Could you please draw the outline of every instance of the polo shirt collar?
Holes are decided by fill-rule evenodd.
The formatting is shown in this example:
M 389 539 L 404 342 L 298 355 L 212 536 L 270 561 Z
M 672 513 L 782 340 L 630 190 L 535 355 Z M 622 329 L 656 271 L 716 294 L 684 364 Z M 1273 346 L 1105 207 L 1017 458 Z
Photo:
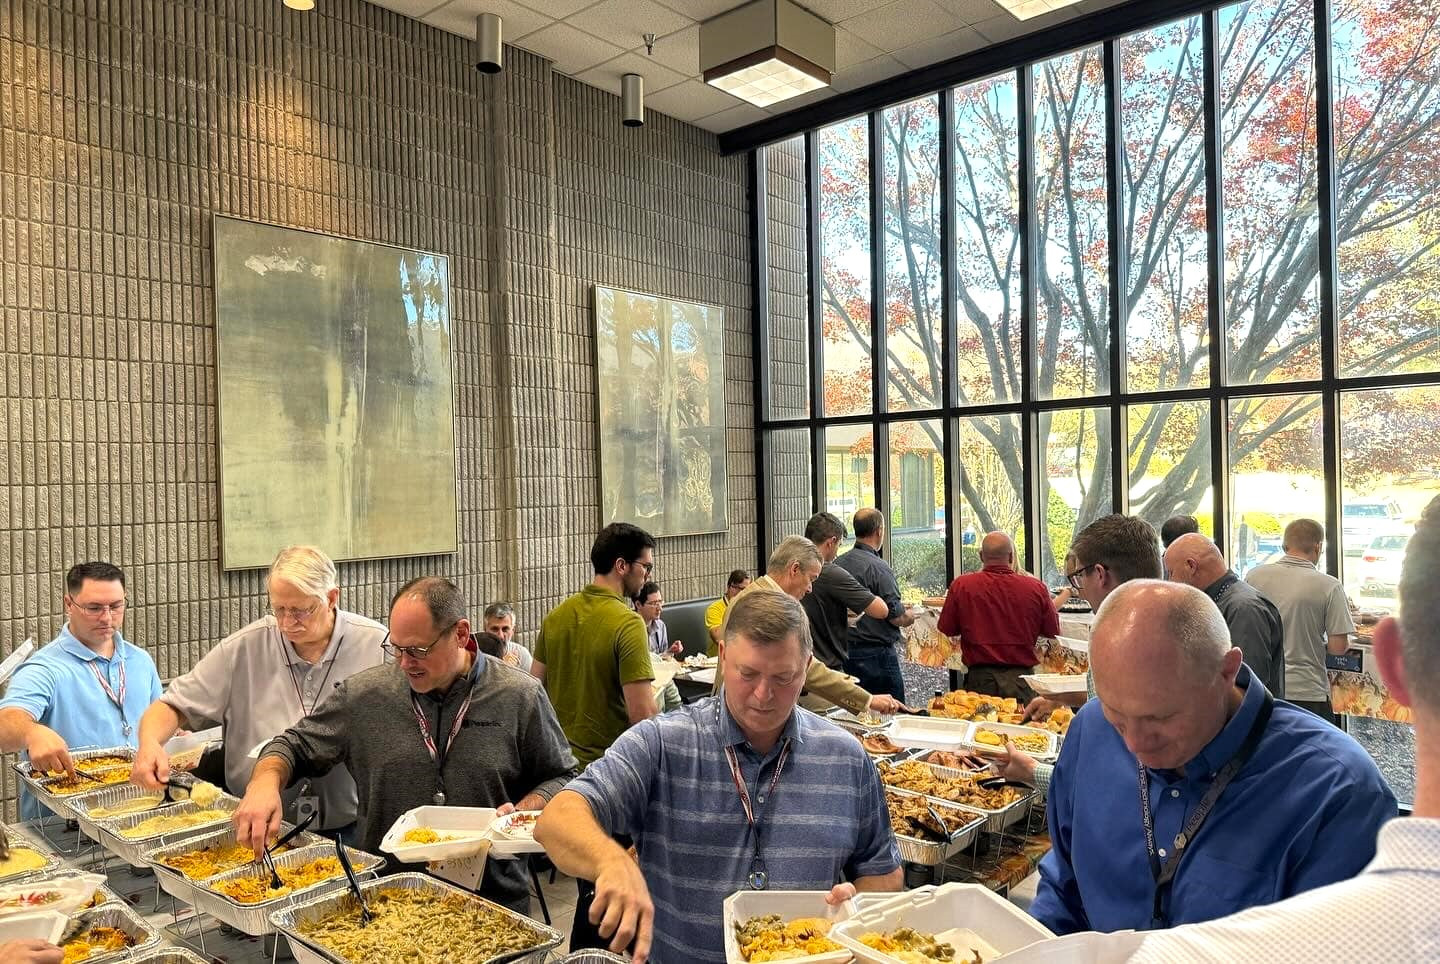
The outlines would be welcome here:
M 335 611 L 335 620 L 330 640 L 322 655 L 316 664 L 310 664 L 300 657 L 292 643 L 280 632 L 280 639 L 288 664 L 292 666 L 303 666 L 318 665 L 333 660 L 337 652 L 337 647 L 344 634 L 342 623 L 347 621 L 345 613 L 337 607 Z M 279 633 L 279 625 L 277 621 L 276 628 Z
M 748 740 L 730 712 L 722 692 L 715 697 L 718 704 L 718 716 L 719 736 L 721 747 L 749 746 Z M 801 715 L 798 706 L 793 709 L 776 745 L 777 749 L 787 738 L 798 744 L 803 744 L 804 740 L 799 721 Z
M 1277 564 L 1296 566 L 1313 570 L 1317 568 L 1315 564 L 1306 559 L 1286 554 L 1277 560 Z
M 1243 665 L 1235 683 L 1245 691 L 1242 702 L 1236 713 L 1213 739 L 1193 758 L 1185 764 L 1184 769 L 1187 779 L 1209 779 L 1239 751 L 1259 713 L 1264 700 L 1265 690 L 1263 684 L 1253 686 L 1254 680 L 1249 667 Z
M 873 547 L 868 544 L 859 542 L 857 541 L 854 546 L 854 549 L 858 551 L 863 551 L 880 558 L 881 553 L 878 548 Z
M 619 594 L 605 587 L 596 584 L 592 582 L 583 587 L 582 593 L 592 595 L 597 595 L 622 601 L 626 601 Z
M 1208 586 L 1204 588 L 1204 592 L 1213 600 L 1217 600 L 1234 582 L 1238 581 L 1238 575 L 1232 570 L 1227 570 L 1227 572 L 1214 582 Z
M 62 650 L 78 659 L 86 662 L 102 658 L 74 636 L 67 621 L 60 633 L 57 641 Z M 124 661 L 124 651 L 126 644 L 122 634 L 117 630 L 115 634 L 115 642 L 114 655 Z
M 1015 570 L 1010 565 L 1002 563 L 985 564 L 981 570 L 985 572 L 998 573 L 1013 574 Z

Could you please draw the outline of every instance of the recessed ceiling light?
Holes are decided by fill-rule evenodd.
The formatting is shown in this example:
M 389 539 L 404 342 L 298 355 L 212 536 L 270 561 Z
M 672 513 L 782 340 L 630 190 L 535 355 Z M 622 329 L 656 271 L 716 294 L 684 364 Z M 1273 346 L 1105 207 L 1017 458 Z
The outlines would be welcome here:
M 835 27 L 789 0 L 759 0 L 700 24 L 700 62 L 704 82 L 754 105 L 765 107 L 830 85 L 835 63 Z
M 1073 5 L 1080 0 L 994 0 L 1019 20 L 1026 20 Z

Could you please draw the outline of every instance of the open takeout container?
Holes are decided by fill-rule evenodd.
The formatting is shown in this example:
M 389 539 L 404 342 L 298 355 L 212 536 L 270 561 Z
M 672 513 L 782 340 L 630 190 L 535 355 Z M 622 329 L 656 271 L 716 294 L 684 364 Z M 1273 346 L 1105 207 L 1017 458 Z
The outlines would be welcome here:
M 17 904 L 13 906 L 0 906 L 0 921 L 37 912 L 54 912 L 66 915 L 77 912 L 90 903 L 105 880 L 104 876 L 99 874 L 72 872 L 67 874 L 53 874 L 42 877 L 28 877 L 14 883 L 0 885 L 0 904 L 38 894 L 52 895 L 54 899 L 42 904 Z
M 1054 762 L 1058 754 L 1058 736 L 1049 730 L 1021 725 L 990 722 L 974 723 L 967 746 L 977 753 L 989 755 L 999 755 L 1005 752 L 1005 746 L 979 742 L 978 735 L 983 732 L 992 732 L 1002 739 L 1024 737 L 1031 741 L 1042 740 L 1044 745 L 1044 749 L 1034 749 L 1022 746 L 1016 747 L 1028 755 L 1041 762 Z
M 1089 693 L 1086 674 L 1066 674 L 1044 673 L 1042 674 L 1024 674 L 1020 677 L 1036 694 L 1048 697 L 1084 693 Z
M 487 961 L 499 958 L 520 962 L 540 962 L 566 938 L 557 930 L 463 889 L 421 873 L 402 873 L 360 882 L 361 892 L 369 899 L 374 890 L 395 888 L 418 890 L 436 899 L 457 895 L 464 901 L 523 924 L 535 933 L 537 940 L 533 946 L 491 956 Z M 374 961 L 350 960 L 326 948 L 301 932 L 301 927 L 354 908 L 354 898 L 345 887 L 270 914 L 275 929 L 286 936 L 297 964 L 379 964 Z M 523 958 L 511 959 L 508 954 L 528 951 Z
M 828 920 L 833 924 L 849 918 L 855 911 L 854 903 L 848 900 L 834 907 L 827 904 L 825 891 L 765 891 L 743 890 L 730 895 L 723 904 L 724 935 L 727 964 L 746 964 L 746 959 L 742 956 L 736 934 L 736 925 L 752 918 L 775 914 L 787 923 L 798 918 L 819 918 Z M 839 950 L 785 959 L 793 964 L 844 964 L 852 959 L 852 954 L 842 946 Z
M 928 886 L 896 895 L 892 900 L 866 908 L 832 928 L 831 937 L 851 950 L 858 961 L 868 964 L 903 964 L 899 958 L 867 946 L 859 940 L 862 935 L 874 932 L 889 932 L 905 927 L 933 935 L 939 940 L 951 943 L 963 958 L 974 947 L 986 962 L 1055 936 L 1049 930 L 1003 898 L 981 885 L 953 883 L 937 887 Z
M 31 939 L 57 944 L 66 930 L 69 918 L 65 912 L 42 909 L 10 914 L 0 917 L 0 945 L 10 941 L 17 941 Z
M 475 855 L 483 849 L 486 841 L 492 840 L 491 828 L 496 819 L 496 810 L 492 808 L 449 806 L 422 806 L 408 811 L 395 821 L 382 838 L 379 848 L 404 863 L 413 863 L 464 859 Z M 419 828 L 427 828 L 456 839 L 424 844 L 406 843 L 403 839 L 406 833 Z
M 1126 931 L 1101 934 L 1087 931 L 1039 942 L 1014 952 L 1002 955 L 994 964 L 1120 964 L 1129 960 L 1140 947 L 1145 937 L 1144 932 Z
M 895 745 L 902 747 L 933 749 L 958 749 L 968 743 L 973 725 L 971 722 L 940 717 L 923 717 L 903 715 L 893 718 L 884 732 Z

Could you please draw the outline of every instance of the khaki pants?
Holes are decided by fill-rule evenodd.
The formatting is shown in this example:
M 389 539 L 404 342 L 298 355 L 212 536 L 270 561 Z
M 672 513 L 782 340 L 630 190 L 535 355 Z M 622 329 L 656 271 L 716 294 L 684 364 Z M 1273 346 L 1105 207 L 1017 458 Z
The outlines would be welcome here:
M 983 665 L 968 668 L 965 677 L 965 688 L 973 692 L 1005 698 L 1015 698 L 1022 707 L 1032 699 L 1034 695 L 1027 684 L 1020 679 L 1021 675 L 1034 673 L 1034 667 Z

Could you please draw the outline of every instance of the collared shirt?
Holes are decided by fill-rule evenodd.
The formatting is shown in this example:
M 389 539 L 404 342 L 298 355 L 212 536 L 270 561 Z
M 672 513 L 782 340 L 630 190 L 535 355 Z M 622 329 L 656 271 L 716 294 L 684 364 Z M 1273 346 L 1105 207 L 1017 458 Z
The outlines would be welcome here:
M 1232 643 L 1241 649 L 1246 665 L 1277 699 L 1285 697 L 1284 637 L 1281 616 L 1276 606 L 1257 589 L 1242 580 L 1231 570 L 1204 589 L 1220 610 L 1229 628 Z
M 1032 667 L 1037 663 L 1036 640 L 1040 637 L 1055 637 L 1060 633 L 1058 616 L 1048 590 L 1041 580 L 1003 564 L 989 564 L 980 571 L 958 576 L 950 585 L 938 622 L 938 630 L 946 636 L 960 636 L 962 656 L 967 667 L 990 665 Z
M 647 635 L 650 653 L 662 655 L 669 651 L 670 644 L 667 627 L 663 619 L 657 619 L 647 626 Z
M 0 707 L 22 709 L 37 722 L 55 731 L 73 751 L 89 747 L 137 746 L 139 722 L 145 710 L 161 692 L 161 684 L 152 658 L 146 651 L 126 641 L 118 630 L 114 635 L 114 651 L 110 659 L 101 658 L 71 633 L 68 623 L 54 640 L 27 659 L 13 674 Z M 118 698 L 122 665 L 125 677 L 124 713 L 108 698 L 90 667 L 92 663 L 99 670 Z M 37 819 L 47 812 L 27 790 L 21 797 L 21 819 Z M 127 723 L 130 729 L 128 737 L 123 730 Z
M 877 619 L 863 614 L 848 635 L 849 650 L 871 647 L 889 647 L 898 642 L 901 636 L 900 628 L 887 621 L 903 614 L 905 610 L 900 598 L 900 593 L 893 571 L 877 550 L 866 544 L 857 542 L 854 547 L 836 559 L 836 564 L 848 571 L 859 583 L 884 600 L 889 609 L 886 619 Z
M 383 624 L 337 608 L 330 643 L 316 664 L 306 663 L 284 637 L 272 615 L 266 615 L 225 638 L 199 661 L 191 671 L 173 681 L 161 699 L 178 713 L 192 730 L 217 725 L 224 726 L 225 787 L 236 796 L 244 793 L 256 761 L 250 751 L 294 725 L 350 676 L 385 662 L 381 645 L 386 633 Z M 357 811 L 356 787 L 350 773 L 342 765 L 311 783 L 310 791 L 319 797 L 322 829 L 345 827 L 356 820 Z M 284 796 L 289 808 L 303 788 L 296 784 Z
M 512 641 L 506 643 L 502 658 L 503 663 L 519 669 L 523 672 L 529 673 L 533 663 L 533 656 L 530 651 L 520 644 Z
M 1257 567 L 1247 574 L 1246 581 L 1266 596 L 1279 610 L 1283 629 L 1285 657 L 1285 698 L 1305 702 L 1329 702 L 1330 690 L 1325 660 L 1329 635 L 1354 632 L 1354 627 L 1342 583 L 1333 577 L 1321 572 L 1306 559 L 1285 555 L 1277 562 Z
M 360 794 L 355 846 L 375 854 L 386 830 L 409 809 L 432 804 L 435 792 L 442 787 L 450 806 L 491 807 L 516 803 L 532 791 L 548 800 L 573 776 L 575 761 L 539 681 L 489 656 L 478 654 L 467 677 L 451 685 L 440 699 L 423 698 L 420 702 L 438 746 L 443 746 L 468 692 L 472 700 L 440 771 L 421 738 L 408 679 L 394 663 L 373 667 L 348 678 L 316 710 L 268 744 L 261 757 L 276 755 L 288 762 L 295 779 L 314 779 L 343 764 L 352 772 Z M 528 877 L 524 861 L 489 860 L 480 891 L 481 895 L 516 909 L 529 908 Z
M 1440 819 L 1396 818 L 1381 828 L 1375 858 L 1358 878 L 1338 882 L 1277 903 L 1220 920 L 1147 935 L 1130 964 L 1228 964 L 1241 960 L 1286 964 L 1309 964 L 1316 961 L 1440 961 L 1440 914 L 1435 913 L 1440 893 Z
M 753 842 L 724 751 L 733 747 L 759 823 L 762 855 L 771 890 L 825 890 L 844 880 L 889 874 L 900 865 L 878 772 L 853 737 L 827 721 L 797 707 L 775 747 L 763 755 L 753 751 L 720 697 L 711 697 L 635 725 L 568 787 L 585 797 L 600 824 L 611 833 L 632 836 L 655 909 L 652 963 L 725 962 L 722 904 L 730 894 L 746 888 L 752 864 Z M 785 740 L 792 746 L 772 798 L 768 791 Z
M 833 670 L 841 670 L 848 651 L 849 612 L 862 613 L 877 596 L 863 586 L 845 569 L 833 562 L 824 565 L 810 592 L 800 600 L 808 616 L 815 657 Z
M 1368 754 L 1348 735 L 1310 713 L 1278 701 L 1254 755 L 1219 798 L 1184 857 L 1171 889 L 1167 912 L 1173 925 L 1206 921 L 1355 876 L 1373 856 L 1378 828 L 1397 813 L 1396 801 Z M 1048 790 L 1052 849 L 1040 864 L 1041 882 L 1030 912 L 1058 935 L 1084 930 L 1149 929 L 1155 891 L 1140 811 L 1136 760 L 1094 699 L 1072 721 Z M 1221 768 L 1240 749 L 1264 701 L 1261 687 L 1251 686 L 1249 668 L 1243 668 L 1236 683 L 1246 691 L 1239 709 L 1220 731 L 1180 772 L 1147 770 L 1159 861 L 1166 861 L 1171 844 Z

